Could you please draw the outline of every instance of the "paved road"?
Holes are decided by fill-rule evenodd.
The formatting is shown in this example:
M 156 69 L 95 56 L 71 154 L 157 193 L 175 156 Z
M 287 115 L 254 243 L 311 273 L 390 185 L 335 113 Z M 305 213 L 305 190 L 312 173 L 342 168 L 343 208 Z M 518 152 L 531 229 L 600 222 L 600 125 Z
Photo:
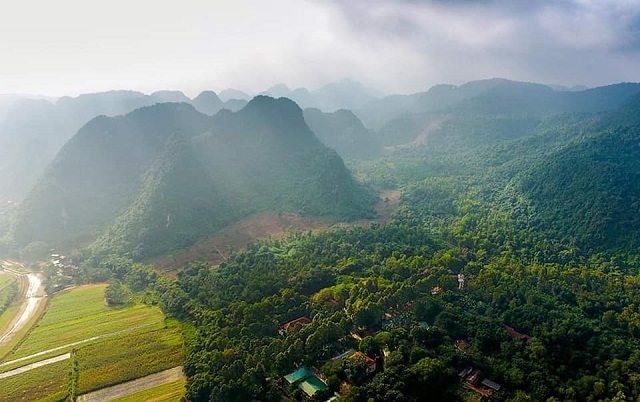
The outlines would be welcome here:
M 106 402 L 132 394 L 141 391 L 158 386 L 184 378 L 183 367 L 179 366 L 172 369 L 167 370 L 138 379 L 82 395 L 77 398 L 77 402 Z
M 48 359 L 27 365 L 13 370 L 2 373 L 0 373 L 0 379 L 9 377 L 26 372 L 39 367 L 69 359 L 71 355 L 69 352 L 65 354 Z

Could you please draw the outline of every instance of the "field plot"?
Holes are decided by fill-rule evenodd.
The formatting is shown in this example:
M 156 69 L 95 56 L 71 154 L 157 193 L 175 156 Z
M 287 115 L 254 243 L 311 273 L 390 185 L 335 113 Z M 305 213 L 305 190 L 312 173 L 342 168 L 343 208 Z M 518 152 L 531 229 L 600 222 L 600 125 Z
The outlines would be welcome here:
M 162 322 L 164 317 L 159 308 L 140 305 L 116 309 L 107 306 L 103 296 L 106 285 L 92 285 L 74 289 L 55 296 L 46 312 L 38 324 L 29 334 L 25 340 L 11 355 L 4 359 L 6 361 L 15 359 L 87 339 L 92 337 L 145 325 Z M 57 350 L 58 354 L 68 350 Z
M 137 402 L 141 401 L 152 402 L 178 402 L 185 394 L 186 379 L 182 379 L 132 394 L 131 395 L 113 400 L 113 402 Z
M 107 306 L 103 296 L 106 285 L 92 285 L 73 289 L 55 296 L 50 301 L 48 308 L 38 323 L 14 352 L 3 361 L 10 364 L 0 364 L 0 372 L 4 372 L 68 352 L 75 350 L 74 358 L 58 362 L 0 379 L 0 401 L 29 401 L 38 400 L 53 401 L 64 400 L 73 384 L 79 394 L 132 380 L 182 365 L 184 360 L 181 324 L 176 320 L 166 320 L 159 308 L 141 305 L 130 306 L 116 309 Z M 175 389 L 158 390 L 160 396 L 163 392 L 172 398 Z M 71 374 L 72 361 L 76 363 L 77 373 L 72 381 Z M 185 388 L 174 384 L 183 394 Z
M 96 343 L 79 349 L 76 356 L 79 370 L 78 383 L 78 389 L 79 395 L 85 393 L 108 386 L 138 378 L 181 365 L 183 361 L 182 335 L 179 323 L 170 320 L 167 329 L 146 329 L 125 334 Z
M 0 401 L 59 401 L 64 400 L 70 385 L 71 373 L 71 365 L 69 360 L 67 360 L 38 368 L 15 376 L 0 380 Z
M 18 278 L 6 272 L 0 271 L 0 314 L 2 314 L 9 306 L 18 292 Z

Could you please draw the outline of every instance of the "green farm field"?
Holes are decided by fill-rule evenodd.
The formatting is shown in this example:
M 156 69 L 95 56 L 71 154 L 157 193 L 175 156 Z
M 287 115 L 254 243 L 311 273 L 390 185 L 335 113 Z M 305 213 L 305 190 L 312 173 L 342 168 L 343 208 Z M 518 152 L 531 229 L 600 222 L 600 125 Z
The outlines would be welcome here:
M 152 402 L 178 402 L 185 394 L 186 379 L 181 379 L 175 381 L 135 393 L 128 396 L 113 400 L 112 402 L 137 402 L 141 401 Z
M 74 360 L 78 371 L 74 381 L 77 395 L 142 377 L 181 365 L 184 360 L 181 324 L 176 320 L 166 320 L 159 308 L 141 305 L 113 308 L 107 306 L 103 296 L 106 285 L 93 285 L 75 288 L 52 297 L 45 312 L 38 323 L 14 352 L 3 361 L 10 361 L 38 353 L 33 357 L 0 367 L 0 372 L 4 372 L 68 352 L 75 350 Z M 38 368 L 0 380 L 0 401 L 60 401 L 66 398 L 72 383 L 71 370 L 72 360 L 66 360 Z M 171 397 L 175 390 L 168 390 L 163 392 Z M 184 384 L 175 387 L 182 389 L 180 395 L 184 394 Z M 64 346 L 75 342 L 81 342 L 71 346 Z
M 60 401 L 65 399 L 70 382 L 71 374 L 71 365 L 70 360 L 63 361 L 40 367 L 18 375 L 0 380 L 0 402 L 27 401 Z
M 15 276 L 5 272 L 0 271 L 0 314 L 7 310 L 13 300 L 18 292 L 18 280 Z
M 142 330 L 107 339 L 78 349 L 76 357 L 78 362 L 79 373 L 78 380 L 78 390 L 80 394 L 138 378 L 181 365 L 184 359 L 182 344 L 181 326 L 177 321 L 169 320 L 167 328 Z
M 50 302 L 49 307 L 42 318 L 16 350 L 3 360 L 8 361 L 88 339 L 93 337 L 156 323 L 160 326 L 164 318 L 159 308 L 142 305 L 119 308 L 108 307 L 104 299 L 104 290 L 107 285 L 91 285 L 77 288 L 54 296 Z M 65 349 L 56 351 L 57 355 L 73 348 L 69 347 Z

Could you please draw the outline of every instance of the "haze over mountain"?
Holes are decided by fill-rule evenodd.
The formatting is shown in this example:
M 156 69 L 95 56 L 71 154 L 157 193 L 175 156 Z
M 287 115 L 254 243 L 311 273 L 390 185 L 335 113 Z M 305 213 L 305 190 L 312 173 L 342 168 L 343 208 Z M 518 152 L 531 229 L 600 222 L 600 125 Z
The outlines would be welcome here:
M 211 117 L 201 113 L 187 103 L 164 103 L 142 108 L 121 117 L 97 117 L 85 125 L 63 148 L 21 205 L 12 232 L 12 238 L 20 248 L 38 240 L 59 248 L 86 245 L 98 238 L 94 251 L 99 254 L 118 252 L 139 259 L 185 247 L 241 217 L 264 210 L 320 215 L 332 215 L 347 219 L 371 216 L 373 197 L 353 179 L 338 155 L 321 144 L 307 126 L 300 110 L 291 100 L 255 97 L 239 113 L 223 110 Z
M 19 200 L 25 194 L 65 142 L 71 138 L 79 128 L 91 119 L 100 115 L 114 116 L 129 112 L 141 107 L 163 102 L 187 101 L 204 113 L 213 114 L 224 107 L 236 111 L 246 103 L 234 101 L 225 104 L 212 92 L 204 92 L 192 100 L 179 91 L 159 91 L 149 95 L 133 91 L 109 91 L 109 92 L 81 95 L 77 97 L 63 97 L 54 102 L 42 99 L 32 99 L 16 96 L 6 98 L 4 117 L 0 114 L 0 171 L 0 198 Z
M 316 108 L 324 111 L 331 112 L 341 109 L 357 109 L 379 97 L 380 93 L 364 87 L 361 83 L 347 79 L 341 81 L 327 84 L 316 90 L 310 91 L 305 88 L 297 88 L 293 90 L 289 89 L 285 84 L 279 84 L 268 89 L 260 94 L 262 94 L 278 97 L 286 97 L 293 100 L 303 108 Z
M 304 117 L 306 122 L 319 139 L 326 145 L 331 148 L 336 150 L 343 158 L 350 158 L 365 159 L 374 157 L 379 155 L 382 149 L 378 134 L 366 128 L 354 113 L 349 110 L 341 109 L 332 113 L 327 113 L 315 108 L 309 108 L 304 110 Z
M 94 117 L 101 115 L 114 116 L 129 112 L 141 107 L 164 102 L 187 102 L 203 113 L 212 115 L 224 108 L 234 111 L 239 110 L 246 105 L 250 95 L 236 90 L 228 90 L 224 92 L 225 100 L 221 100 L 213 91 L 204 91 L 191 100 L 183 92 L 163 90 L 154 92 L 150 96 L 134 91 L 110 91 L 102 93 L 86 94 L 75 97 L 65 96 L 54 101 L 27 98 L 17 95 L 6 95 L 0 98 L 0 156 L 3 160 L 0 164 L 0 198 L 20 200 L 24 195 L 64 143 L 84 124 Z M 347 107 L 359 106 L 372 98 L 372 92 L 356 82 L 345 80 L 339 83 L 327 85 L 316 91 L 310 92 L 301 89 L 294 91 L 284 90 L 279 92 L 272 89 L 276 97 L 287 96 L 294 98 L 299 95 L 297 100 L 303 106 L 320 106 L 328 110 Z
M 310 401 L 372 402 L 473 401 L 640 402 L 640 0 L 428 0 L 337 0 L 131 1 L 4 1 L 0 16 L 0 374 L 0 401 L 146 400 L 303 402 Z
M 384 143 L 391 145 L 411 142 L 421 134 L 428 135 L 437 127 L 443 126 L 443 120 L 454 121 L 474 119 L 478 117 L 489 117 L 493 124 L 499 122 L 508 123 L 505 119 L 512 120 L 512 130 L 521 131 L 531 127 L 526 121 L 538 122 L 547 117 L 563 113 L 592 113 L 615 109 L 640 91 L 640 84 L 623 83 L 573 92 L 552 90 L 548 85 L 520 82 L 503 79 L 488 79 L 490 80 L 473 81 L 460 86 L 446 85 L 437 85 L 424 92 L 411 95 L 395 95 L 371 102 L 355 112 L 367 127 L 379 130 Z M 514 118 L 523 122 L 521 126 L 514 122 Z

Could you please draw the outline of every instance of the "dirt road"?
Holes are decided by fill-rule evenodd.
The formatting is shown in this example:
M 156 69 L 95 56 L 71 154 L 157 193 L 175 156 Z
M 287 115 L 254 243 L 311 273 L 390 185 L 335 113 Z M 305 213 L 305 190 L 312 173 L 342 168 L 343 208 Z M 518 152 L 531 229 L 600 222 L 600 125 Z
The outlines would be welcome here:
M 28 284 L 23 295 L 24 301 L 17 316 L 10 324 L 7 328 L 0 329 L 0 345 L 7 342 L 19 331 L 26 325 L 37 311 L 39 306 L 44 300 L 44 289 L 42 285 L 42 280 L 39 274 L 29 273 L 26 275 L 14 270 L 6 269 L 7 271 L 12 273 L 26 276 Z
M 106 402 L 141 391 L 158 386 L 184 378 L 183 367 L 181 366 L 154 374 L 142 378 L 92 392 L 78 397 L 77 402 Z
M 0 379 L 9 377 L 26 372 L 39 367 L 65 360 L 69 359 L 71 356 L 70 352 L 62 355 L 30 364 L 25 366 L 20 367 L 16 369 L 2 373 L 0 373 Z
M 41 356 L 72 347 L 85 343 L 104 338 L 140 329 L 151 326 L 156 325 L 163 321 L 157 321 L 150 323 L 141 325 L 125 329 L 118 331 L 106 333 L 85 339 L 50 349 L 43 351 L 27 356 L 6 362 L 0 363 L 0 367 L 17 363 L 18 362 L 32 359 L 36 357 Z

